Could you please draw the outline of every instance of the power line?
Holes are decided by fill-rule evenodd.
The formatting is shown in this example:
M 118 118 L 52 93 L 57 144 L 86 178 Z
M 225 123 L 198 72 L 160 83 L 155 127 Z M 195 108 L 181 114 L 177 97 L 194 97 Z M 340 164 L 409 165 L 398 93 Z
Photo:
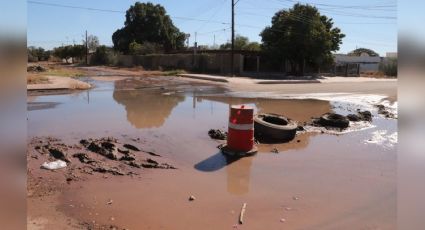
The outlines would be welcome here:
M 67 5 L 52 3 L 29 0 L 28 3 L 32 4 L 48 6 L 65 8 L 78 9 L 101 12 L 126 14 L 126 11 L 103 9 L 87 7 L 75 6 Z M 193 21 L 205 22 L 223 24 L 231 24 L 227 22 L 217 21 L 213 20 L 201 19 L 187 17 L 173 16 L 169 16 L 174 19 Z
M 317 3 L 305 2 L 301 2 L 293 0 L 274 0 L 280 3 L 290 2 L 291 3 L 301 3 L 308 4 L 312 5 L 316 7 L 321 11 L 327 12 L 333 14 L 342 16 L 355 17 L 367 18 L 386 19 L 395 19 L 397 18 L 393 16 L 381 15 L 369 15 L 343 11 L 333 10 L 336 9 L 341 9 L 368 10 L 372 10 L 378 8 L 393 8 L 397 6 L 395 5 L 342 5 L 337 5 L 325 4 Z M 319 7 L 317 6 L 324 6 L 329 8 Z M 383 9 L 378 9 L 381 10 Z
M 105 12 L 114 13 L 127 13 L 124 11 L 112 10 L 106 9 L 102 9 L 87 7 L 76 6 L 66 5 L 54 3 L 41 2 L 39 1 L 28 0 L 27 2 L 31 4 L 43 5 L 50 6 L 66 8 L 81 9 L 93 11 Z
M 224 5 L 228 0 L 224 0 L 221 4 L 220 2 L 221 7 L 217 8 L 217 10 L 212 14 L 210 18 L 194 31 L 198 32 L 212 20 L 216 15 L 223 7 Z
M 330 7 L 339 8 L 345 8 L 343 9 L 354 8 L 362 9 L 371 8 L 386 8 L 397 7 L 397 5 L 340 5 L 328 4 L 318 3 L 308 2 L 306 1 L 302 2 L 295 0 L 277 0 L 281 2 L 284 1 L 294 3 L 301 3 L 313 5 Z
M 205 35 L 214 33 L 219 32 L 224 32 L 232 28 L 230 27 L 226 28 L 210 31 L 208 32 L 198 33 L 197 32 L 198 37 L 200 35 Z

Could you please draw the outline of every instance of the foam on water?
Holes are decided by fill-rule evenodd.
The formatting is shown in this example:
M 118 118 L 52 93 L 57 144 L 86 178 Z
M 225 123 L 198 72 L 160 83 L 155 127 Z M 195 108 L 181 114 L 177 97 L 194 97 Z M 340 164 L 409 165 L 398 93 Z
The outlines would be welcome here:
M 396 132 L 390 134 L 387 130 L 377 130 L 372 133 L 372 137 L 369 139 L 365 141 L 365 143 L 370 144 L 374 144 L 382 146 L 385 148 L 392 148 L 397 144 L 398 140 L 398 133 Z

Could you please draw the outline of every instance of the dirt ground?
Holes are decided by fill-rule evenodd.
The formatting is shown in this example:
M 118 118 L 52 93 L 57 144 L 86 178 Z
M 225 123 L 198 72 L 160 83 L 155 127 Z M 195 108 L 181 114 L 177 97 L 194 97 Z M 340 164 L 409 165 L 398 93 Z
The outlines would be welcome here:
M 224 142 L 209 139 L 206 127 L 226 129 L 228 105 L 242 103 L 255 105 L 257 111 L 283 113 L 303 123 L 332 110 L 352 112 L 358 108 L 348 102 L 343 104 L 329 102 L 336 96 L 356 99 L 377 94 L 376 104 L 384 97 L 392 103 L 397 101 L 397 82 L 340 82 L 321 84 L 252 84 L 245 82 L 220 83 L 166 76 L 160 76 L 162 72 L 143 70 L 139 68 L 81 67 L 64 67 L 83 71 L 94 88 L 84 93 L 39 93 L 28 97 L 29 115 L 29 129 L 27 155 L 27 182 L 28 229 L 395 229 L 396 205 L 396 153 L 394 149 L 365 143 L 375 141 L 375 129 L 383 129 L 391 133 L 396 131 L 396 120 L 384 118 L 374 111 L 374 122 L 369 131 L 334 134 L 318 132 L 303 132 L 292 141 L 284 144 L 259 145 L 260 152 L 255 156 L 235 160 L 223 156 L 216 147 Z M 67 161 L 67 167 L 55 170 L 41 169 L 41 164 L 56 160 Z M 248 204 L 244 224 L 237 224 L 243 202 Z M 292 96 L 307 97 L 301 100 L 284 99 Z

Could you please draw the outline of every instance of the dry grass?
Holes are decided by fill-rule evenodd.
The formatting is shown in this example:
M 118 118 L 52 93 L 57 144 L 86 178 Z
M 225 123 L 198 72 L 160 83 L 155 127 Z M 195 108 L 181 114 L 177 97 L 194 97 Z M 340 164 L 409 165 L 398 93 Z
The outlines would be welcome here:
M 177 76 L 179 74 L 184 74 L 188 73 L 184 70 L 173 70 L 169 71 L 165 71 L 163 74 L 163 75 L 168 76 Z
M 60 64 L 56 63 L 48 62 L 40 62 L 36 63 L 32 63 L 28 65 L 39 65 L 45 68 L 46 70 L 47 71 L 39 72 L 28 72 L 34 75 L 43 76 L 51 76 L 72 77 L 79 77 L 84 75 L 85 73 L 83 70 L 75 68 Z
M 45 76 L 33 74 L 32 75 L 28 75 L 27 78 L 27 84 L 45 84 L 49 83 L 49 81 L 47 77 Z
M 383 72 L 379 71 L 365 71 L 360 73 L 360 77 L 378 78 L 387 78 L 387 77 Z
M 45 75 L 60 76 L 64 77 L 79 77 L 84 75 L 84 71 L 78 69 L 60 66 L 61 65 L 52 65 L 50 66 L 49 66 L 47 71 L 40 74 Z

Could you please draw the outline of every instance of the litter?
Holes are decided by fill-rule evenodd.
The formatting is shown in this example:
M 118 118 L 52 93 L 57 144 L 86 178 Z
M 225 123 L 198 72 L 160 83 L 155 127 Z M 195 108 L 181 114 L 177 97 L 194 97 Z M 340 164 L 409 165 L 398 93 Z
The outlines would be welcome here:
M 52 170 L 64 168 L 68 165 L 67 164 L 65 161 L 59 160 L 55 160 L 57 161 L 49 162 L 44 162 L 41 166 L 41 168 L 49 170 Z
M 241 210 L 239 218 L 239 224 L 243 224 L 243 220 L 247 204 L 248 203 L 244 203 Z

